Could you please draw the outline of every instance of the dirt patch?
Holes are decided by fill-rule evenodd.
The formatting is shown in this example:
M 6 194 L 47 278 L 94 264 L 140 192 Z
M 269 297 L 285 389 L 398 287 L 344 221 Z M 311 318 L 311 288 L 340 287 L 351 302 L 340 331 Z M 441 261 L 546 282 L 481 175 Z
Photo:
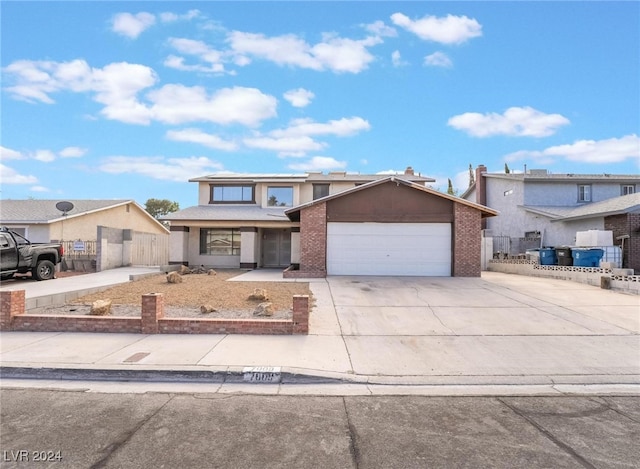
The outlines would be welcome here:
M 219 270 L 216 275 L 198 274 L 183 275 L 182 283 L 172 284 L 168 283 L 164 274 L 157 275 L 115 286 L 102 292 L 81 297 L 64 306 L 47 308 L 38 312 L 40 314 L 70 314 L 85 315 L 89 313 L 90 306 L 94 301 L 108 299 L 112 301 L 111 316 L 140 316 L 142 294 L 153 293 L 163 293 L 165 302 L 165 317 L 235 318 L 254 318 L 253 311 L 261 301 L 248 299 L 255 289 L 265 289 L 268 294 L 268 302 L 272 303 L 274 312 L 272 319 L 283 319 L 291 317 L 293 295 L 311 295 L 308 282 L 258 282 L 226 281 L 245 272 L 240 270 Z M 218 311 L 204 314 L 199 311 L 202 305 L 209 305 Z

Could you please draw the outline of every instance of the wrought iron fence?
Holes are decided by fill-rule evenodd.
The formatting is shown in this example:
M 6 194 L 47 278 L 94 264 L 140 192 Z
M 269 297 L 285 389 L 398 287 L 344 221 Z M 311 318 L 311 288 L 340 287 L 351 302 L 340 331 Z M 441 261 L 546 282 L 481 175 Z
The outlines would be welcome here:
M 95 259 L 97 255 L 97 240 L 90 241 L 77 240 L 73 241 L 63 241 L 62 243 L 64 250 L 64 257 L 67 259 Z

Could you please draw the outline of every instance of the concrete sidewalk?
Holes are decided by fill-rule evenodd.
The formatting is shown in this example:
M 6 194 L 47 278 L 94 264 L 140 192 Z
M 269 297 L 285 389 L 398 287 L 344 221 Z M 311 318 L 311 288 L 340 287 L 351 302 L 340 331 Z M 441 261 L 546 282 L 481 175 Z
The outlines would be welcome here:
M 306 336 L 193 335 L 163 335 L 5 332 L 0 335 L 0 357 L 4 379 L 25 377 L 189 382 L 203 384 L 242 386 L 244 367 L 279 367 L 280 385 L 252 385 L 250 392 L 285 392 L 303 382 L 333 386 L 346 383 L 364 392 L 427 393 L 440 392 L 494 394 L 497 388 L 509 393 L 555 394 L 565 392 L 604 392 L 640 394 L 640 308 L 638 297 L 571 282 L 485 272 L 482 278 L 427 278 L 333 277 L 309 282 L 316 301 L 310 317 L 310 333 Z M 235 280 L 282 281 L 280 272 L 252 271 Z M 122 280 L 123 271 L 112 278 Z M 75 277 L 51 282 L 79 279 Z M 50 282 L 33 282 L 38 286 Z

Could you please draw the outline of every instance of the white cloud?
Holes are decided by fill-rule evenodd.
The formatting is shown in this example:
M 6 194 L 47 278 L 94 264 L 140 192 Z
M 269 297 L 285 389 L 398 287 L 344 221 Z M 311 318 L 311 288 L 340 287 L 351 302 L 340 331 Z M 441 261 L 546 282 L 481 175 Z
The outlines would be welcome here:
M 302 88 L 297 88 L 299 89 L 290 90 L 284 93 L 284 97 L 292 106 L 297 107 L 305 107 L 310 104 L 311 100 L 315 97 L 314 93 Z
M 214 122 L 220 124 L 231 124 L 236 123 L 252 127 L 260 125 L 262 121 L 276 116 L 277 99 L 272 96 L 264 94 L 256 88 L 246 88 L 242 87 L 224 88 L 209 96 L 205 89 L 199 86 L 189 87 L 173 84 L 148 92 L 147 97 L 153 104 L 150 110 L 154 119 L 171 124 L 178 124 L 197 121 Z
M 4 160 L 8 160 L 11 159 L 16 160 L 25 159 L 25 156 L 19 152 L 2 146 L 0 146 L 0 159 Z
M 248 147 L 274 151 L 278 152 L 279 156 L 291 156 L 298 157 L 303 156 L 308 152 L 322 150 L 327 146 L 326 143 L 318 142 L 307 136 L 292 136 L 290 137 L 254 137 L 245 139 L 244 144 Z
M 222 165 L 205 157 L 175 158 L 153 157 L 139 157 L 113 156 L 108 158 L 99 166 L 99 170 L 112 174 L 134 173 L 139 174 L 155 179 L 183 182 L 191 178 L 196 174 L 204 173 L 222 169 Z
M 403 66 L 408 64 L 408 62 L 407 62 L 402 59 L 400 51 L 396 50 L 394 51 L 393 51 L 391 56 L 392 60 L 392 63 L 394 67 L 398 67 Z
M 365 29 L 372 34 L 379 37 L 397 37 L 397 32 L 394 28 L 387 25 L 382 21 L 378 20 L 373 23 L 364 25 Z
M 50 189 L 47 188 L 43 186 L 34 186 L 30 188 L 30 191 L 35 192 L 50 192 Z
M 339 161 L 331 157 L 316 156 L 305 162 L 293 163 L 287 166 L 291 169 L 301 171 L 316 171 L 329 170 L 342 169 L 346 168 L 347 164 L 345 161 Z
M 288 66 L 304 68 L 319 71 L 329 70 L 338 73 L 358 73 L 366 69 L 375 58 L 366 48 L 380 43 L 381 39 L 374 37 L 358 40 L 337 37 L 333 35 L 325 35 L 322 41 L 312 46 L 298 36 L 292 34 L 270 37 L 261 34 L 233 31 L 228 36 L 227 41 L 237 58 L 236 65 L 248 64 L 251 57 L 267 60 L 282 66 Z
M 502 115 L 494 113 L 483 114 L 477 113 L 466 113 L 452 117 L 448 121 L 448 125 L 476 137 L 485 137 L 497 135 L 541 137 L 553 135 L 559 127 L 570 124 L 570 120 L 559 114 L 546 114 L 530 107 L 510 107 Z
M 415 34 L 421 39 L 446 44 L 461 44 L 472 38 L 482 36 L 482 27 L 477 20 L 463 16 L 448 15 L 444 17 L 426 16 L 420 19 L 413 20 L 401 13 L 396 13 L 390 16 L 393 23 Z
M 198 129 L 193 128 L 178 130 L 169 130 L 166 134 L 166 136 L 169 140 L 176 141 L 197 143 L 207 147 L 225 151 L 235 151 L 238 147 L 235 142 L 225 140 L 215 135 L 206 133 Z
M 12 63 L 4 69 L 7 80 L 17 82 L 6 89 L 16 98 L 32 102 L 37 101 L 51 104 L 55 101 L 48 94 L 62 91 L 85 92 L 93 92 L 95 101 L 104 105 L 101 113 L 109 119 L 138 124 L 148 124 L 150 120 L 149 110 L 136 99 L 138 92 L 155 84 L 157 77 L 153 69 L 142 65 L 123 62 L 109 64 L 103 68 L 92 68 L 83 60 L 75 60 L 70 62 L 28 61 L 23 60 Z
M 76 147 L 66 147 L 58 153 L 60 157 L 67 158 L 76 158 L 84 156 L 87 152 L 88 150 L 84 148 Z
M 155 24 L 155 17 L 153 14 L 145 12 L 141 12 L 136 14 L 126 13 L 119 13 L 114 16 L 112 24 L 112 30 L 116 33 L 127 37 L 133 39 L 137 38 L 142 32 L 154 24 Z
M 449 57 L 443 52 L 438 51 L 425 57 L 424 64 L 428 66 L 434 66 L 446 68 L 451 68 L 453 65 L 453 63 Z
M 55 153 L 49 150 L 37 150 L 33 155 L 33 159 L 34 159 L 38 161 L 47 163 L 53 161 L 57 158 L 56 157 Z
M 341 137 L 353 135 L 371 128 L 369 122 L 359 117 L 353 117 L 349 118 L 344 118 L 337 120 L 331 120 L 326 123 L 318 123 L 308 119 L 300 119 L 292 121 L 288 128 L 274 131 L 270 134 L 276 137 L 311 135 L 333 135 Z
M 29 175 L 22 175 L 13 169 L 3 164 L 0 164 L 0 179 L 3 184 L 34 184 L 38 182 L 37 176 Z
M 195 71 L 209 73 L 224 73 L 225 71 L 223 56 L 222 52 L 212 48 L 202 41 L 182 38 L 170 38 L 168 42 L 170 46 L 180 53 L 195 56 L 207 64 L 205 65 L 198 64 L 194 65 L 188 65 L 184 63 L 185 58 L 171 55 L 163 62 L 165 66 L 176 69 L 186 71 Z
M 187 21 L 198 17 L 202 14 L 198 9 L 193 9 L 184 14 L 180 15 L 172 12 L 166 12 L 160 13 L 159 17 L 162 22 L 166 23 L 173 22 L 181 20 L 185 20 Z
M 99 112 L 106 118 L 132 124 L 146 125 L 155 120 L 172 124 L 200 121 L 206 121 L 224 124 L 236 123 L 248 126 L 258 126 L 263 120 L 276 116 L 277 101 L 275 97 L 264 94 L 255 88 L 238 87 L 221 89 L 210 95 L 202 86 L 189 87 L 175 84 L 169 84 L 149 92 L 146 97 L 150 103 L 141 101 L 138 93 L 156 84 L 158 78 L 154 70 L 144 65 L 123 62 L 109 64 L 102 68 L 91 68 L 84 60 L 62 63 L 43 61 L 16 61 L 4 69 L 9 80 L 13 79 L 17 84 L 6 89 L 15 97 L 31 101 L 35 100 L 53 104 L 50 93 L 68 90 L 76 92 L 92 92 L 94 100 L 104 106 Z M 198 47 L 195 41 L 190 46 Z
M 635 133 L 621 138 L 613 138 L 602 140 L 581 140 L 568 144 L 553 146 L 541 151 L 518 151 L 505 156 L 505 161 L 514 161 L 526 159 L 532 159 L 539 163 L 549 164 L 560 158 L 581 163 L 602 164 L 618 163 L 627 160 L 636 160 L 640 166 L 640 139 Z

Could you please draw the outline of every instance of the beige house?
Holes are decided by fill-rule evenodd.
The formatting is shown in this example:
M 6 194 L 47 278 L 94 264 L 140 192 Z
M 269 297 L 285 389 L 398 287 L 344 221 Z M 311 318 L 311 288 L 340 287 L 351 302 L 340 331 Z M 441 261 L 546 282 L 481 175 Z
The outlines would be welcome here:
M 68 204 L 60 204 L 61 200 L 2 200 L 0 204 L 0 225 L 20 234 L 33 243 L 61 242 L 65 249 L 65 258 L 71 269 L 72 260 L 88 261 L 97 271 L 127 265 L 162 265 L 168 263 L 169 230 L 154 218 L 133 200 L 67 200 Z
M 480 272 L 480 218 L 496 214 L 475 204 L 440 193 L 426 186 L 435 180 L 415 173 L 411 167 L 404 172 L 395 176 L 351 174 L 343 172 L 297 174 L 293 175 L 249 174 L 217 174 L 191 179 L 198 184 L 198 205 L 165 216 L 171 223 L 170 263 L 222 268 L 287 268 L 286 276 L 363 275 L 474 276 Z M 462 268 L 468 261 L 473 268 Z M 462 213 L 466 208 L 471 212 L 468 216 Z

